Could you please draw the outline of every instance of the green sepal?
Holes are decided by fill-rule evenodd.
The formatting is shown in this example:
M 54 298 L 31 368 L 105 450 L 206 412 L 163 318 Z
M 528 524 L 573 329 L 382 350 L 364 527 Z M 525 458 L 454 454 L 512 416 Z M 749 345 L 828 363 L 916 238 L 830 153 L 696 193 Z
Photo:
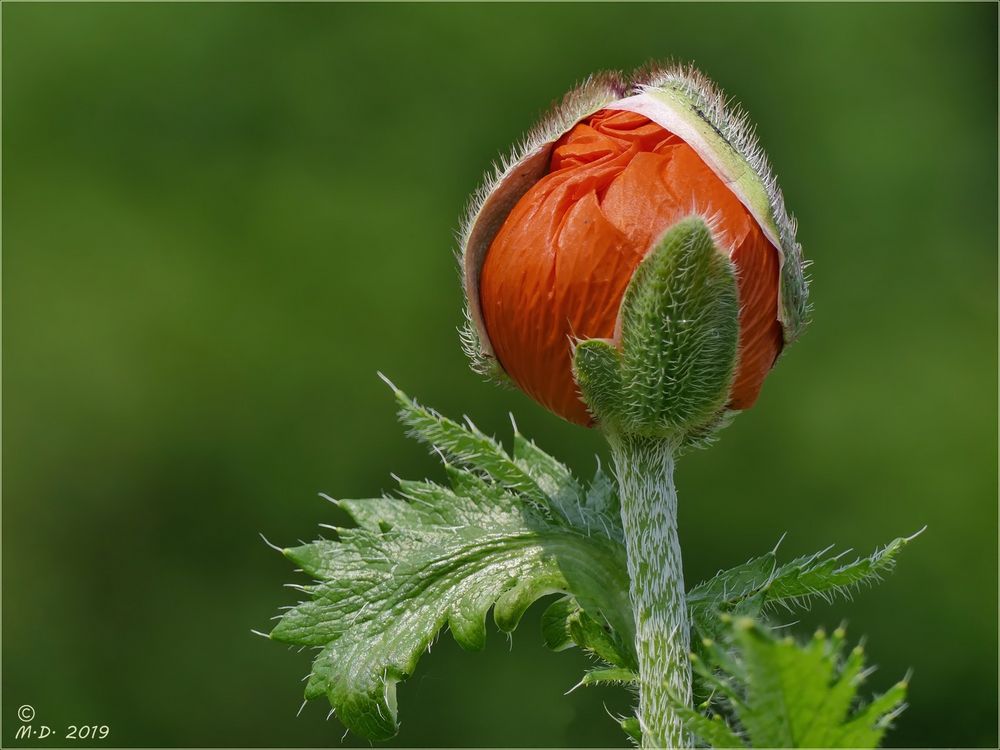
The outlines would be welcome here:
M 605 340 L 579 341 L 574 352 L 574 373 L 584 399 L 600 424 L 610 430 L 653 437 L 672 438 L 685 445 L 702 443 L 723 417 L 736 367 L 739 305 L 736 278 L 731 260 L 715 243 L 711 230 L 700 216 L 692 216 L 675 223 L 639 265 L 625 293 L 620 310 L 620 348 Z

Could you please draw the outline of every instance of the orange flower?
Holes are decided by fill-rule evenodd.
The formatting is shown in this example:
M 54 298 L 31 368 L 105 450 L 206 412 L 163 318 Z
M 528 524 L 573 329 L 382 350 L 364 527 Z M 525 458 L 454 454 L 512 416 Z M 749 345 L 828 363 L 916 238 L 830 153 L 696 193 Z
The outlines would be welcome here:
M 475 211 L 465 239 L 466 283 L 474 332 L 484 354 L 530 396 L 568 421 L 588 425 L 594 422 L 573 378 L 572 363 L 574 341 L 617 338 L 616 326 L 624 293 L 639 263 L 676 222 L 696 212 L 708 220 L 719 248 L 728 254 L 736 271 L 740 309 L 737 371 L 728 398 L 728 409 L 741 410 L 752 406 L 783 345 L 797 334 L 805 308 L 805 288 L 794 230 L 764 158 L 741 118 L 731 118 L 713 87 L 689 71 L 660 72 L 659 88 L 633 85 L 631 97 L 621 99 L 621 82 L 603 82 L 607 101 L 601 102 L 601 80 L 591 85 L 601 106 L 569 123 L 552 137 L 512 162 Z M 663 125 L 672 122 L 682 135 Z

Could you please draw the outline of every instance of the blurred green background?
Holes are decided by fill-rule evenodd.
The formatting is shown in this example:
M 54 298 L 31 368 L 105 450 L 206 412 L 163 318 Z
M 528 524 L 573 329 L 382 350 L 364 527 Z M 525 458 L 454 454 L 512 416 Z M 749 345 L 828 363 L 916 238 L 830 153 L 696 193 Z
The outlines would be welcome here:
M 802 616 L 801 629 L 845 619 L 879 665 L 870 687 L 882 690 L 912 666 L 911 705 L 888 740 L 900 746 L 997 745 L 997 5 L 451 5 L 5 4 L 3 11 L 3 745 L 16 745 L 17 706 L 33 704 L 39 724 L 109 724 L 112 746 L 338 746 L 344 729 L 316 702 L 296 716 L 309 657 L 250 635 L 295 596 L 291 566 L 262 543 L 258 531 L 281 545 L 314 537 L 318 523 L 341 520 L 316 493 L 363 498 L 391 488 L 391 476 L 442 476 L 434 460 L 402 434 L 378 369 L 425 402 L 507 438 L 512 410 L 524 432 L 586 474 L 605 451 L 599 435 L 560 422 L 517 393 L 497 390 L 470 373 L 457 344 L 461 298 L 452 252 L 458 219 L 482 172 L 572 83 L 599 68 L 631 68 L 653 57 L 693 60 L 750 109 L 779 175 L 813 267 L 814 325 L 771 376 L 756 408 L 740 417 L 714 449 L 687 457 L 680 466 L 681 528 L 689 584 L 771 547 L 784 531 L 787 556 L 835 543 L 862 551 L 928 525 L 883 586 Z M 624 745 L 624 738 L 604 710 L 625 711 L 629 698 L 615 689 L 568 690 L 586 662 L 578 653 L 548 654 L 541 645 L 537 606 L 509 643 L 493 630 L 486 652 L 466 655 L 446 636 L 400 689 L 402 745 Z

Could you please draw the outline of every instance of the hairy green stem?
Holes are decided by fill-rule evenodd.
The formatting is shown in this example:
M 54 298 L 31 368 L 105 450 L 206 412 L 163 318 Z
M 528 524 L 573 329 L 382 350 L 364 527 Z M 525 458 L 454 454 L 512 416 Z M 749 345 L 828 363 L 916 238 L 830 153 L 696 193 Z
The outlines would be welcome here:
M 609 433 L 608 437 L 618 480 L 630 578 L 630 595 L 635 619 L 640 693 L 638 716 L 643 736 L 642 747 L 671 748 L 690 747 L 690 740 L 671 705 L 672 699 L 691 704 L 690 637 L 684 587 L 681 553 L 677 530 L 677 499 L 673 479 L 675 444 L 668 439 Z

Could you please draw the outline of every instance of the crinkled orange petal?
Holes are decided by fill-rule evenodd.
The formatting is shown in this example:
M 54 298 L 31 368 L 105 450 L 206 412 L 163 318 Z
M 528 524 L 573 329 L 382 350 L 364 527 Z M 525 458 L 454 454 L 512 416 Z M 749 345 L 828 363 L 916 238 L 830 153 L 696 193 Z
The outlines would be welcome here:
M 571 374 L 571 348 L 573 339 L 612 338 L 623 294 L 639 262 L 673 223 L 695 211 L 713 218 L 723 244 L 733 248 L 731 256 L 737 269 L 740 305 L 739 365 L 729 401 L 732 409 L 751 407 L 782 345 L 782 330 L 777 318 L 779 254 L 741 202 L 686 143 L 640 114 L 604 109 L 570 130 L 553 148 L 549 172 L 526 193 L 509 214 L 487 253 L 480 279 L 480 302 L 487 334 L 501 366 L 526 393 L 567 420 L 585 425 L 592 421 Z

